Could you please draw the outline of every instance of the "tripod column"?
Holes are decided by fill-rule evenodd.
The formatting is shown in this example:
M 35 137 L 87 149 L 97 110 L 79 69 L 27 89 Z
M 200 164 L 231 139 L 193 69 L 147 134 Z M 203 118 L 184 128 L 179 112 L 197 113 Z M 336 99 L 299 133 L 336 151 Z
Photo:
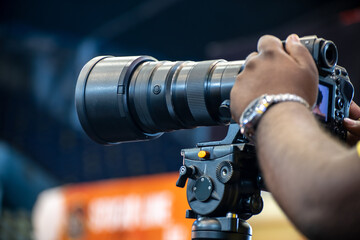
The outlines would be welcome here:
M 208 240 L 212 239 L 223 240 L 251 240 L 252 232 L 251 226 L 245 221 L 238 218 L 236 214 L 228 213 L 226 217 L 219 217 L 215 218 L 203 217 L 198 218 L 193 224 L 192 229 L 192 240 Z

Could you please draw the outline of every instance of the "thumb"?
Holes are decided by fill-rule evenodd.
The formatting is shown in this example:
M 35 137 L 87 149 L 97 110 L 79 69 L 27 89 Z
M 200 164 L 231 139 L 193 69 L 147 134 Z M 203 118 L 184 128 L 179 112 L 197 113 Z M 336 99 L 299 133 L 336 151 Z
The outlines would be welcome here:
M 360 121 L 353 120 L 349 118 L 345 118 L 343 123 L 344 123 L 345 128 L 351 133 L 354 135 L 359 136 L 360 136 Z
M 343 122 L 343 123 L 345 127 L 348 131 L 347 139 L 346 139 L 348 144 L 351 146 L 354 146 L 360 139 L 360 121 L 353 120 L 349 118 L 345 118 Z
M 312 70 L 317 71 L 317 69 L 313 58 L 307 49 L 300 41 L 300 40 L 299 36 L 295 34 L 292 34 L 287 37 L 285 46 L 286 50 L 289 54 L 299 65 L 303 66 L 307 66 L 311 68 Z
M 351 119 L 355 119 L 356 120 L 360 118 L 360 108 L 353 100 L 350 105 L 349 116 Z

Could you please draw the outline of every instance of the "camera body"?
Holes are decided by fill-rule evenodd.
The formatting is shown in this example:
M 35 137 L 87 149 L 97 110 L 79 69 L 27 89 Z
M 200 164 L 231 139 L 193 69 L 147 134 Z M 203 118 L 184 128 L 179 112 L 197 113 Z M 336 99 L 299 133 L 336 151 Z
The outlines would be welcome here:
M 323 71 L 319 77 L 319 87 L 318 100 L 313 110 L 314 114 L 326 129 L 341 139 L 345 140 L 347 132 L 343 125 L 343 119 L 349 116 L 349 112 L 350 104 L 352 100 L 354 93 L 354 89 L 347 72 L 345 68 L 337 65 L 332 71 Z

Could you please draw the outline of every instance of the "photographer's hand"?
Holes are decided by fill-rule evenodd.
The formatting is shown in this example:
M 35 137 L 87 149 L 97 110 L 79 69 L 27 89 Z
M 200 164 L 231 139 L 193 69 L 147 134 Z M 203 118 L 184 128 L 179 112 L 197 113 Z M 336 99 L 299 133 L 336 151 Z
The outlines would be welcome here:
M 256 146 L 258 159 L 267 187 L 292 222 L 310 239 L 354 239 L 360 235 L 360 230 L 357 226 L 360 221 L 360 159 L 356 148 L 349 149 L 338 141 L 334 139 L 322 129 L 309 109 L 297 102 L 283 102 L 274 105 L 264 114 L 259 123 L 256 131 Z M 288 37 L 286 44 L 286 53 L 282 48 L 281 42 L 276 37 L 266 36 L 259 40 L 258 53 L 253 53 L 248 57 L 245 69 L 239 76 L 231 92 L 231 109 L 234 120 L 238 121 L 241 113 L 252 100 L 263 94 L 293 93 L 302 97 L 311 105 L 315 102 L 318 86 L 318 75 L 314 62 L 306 48 L 302 47 L 296 37 Z
M 267 35 L 260 38 L 258 45 L 258 51 L 251 54 L 246 58 L 244 70 L 239 74 L 231 92 L 231 110 L 234 120 L 238 121 L 241 114 L 249 103 L 256 98 L 264 94 L 271 94 L 290 93 L 295 94 L 303 98 L 312 106 L 315 101 L 317 96 L 318 72 L 313 59 L 309 52 L 301 43 L 297 35 L 290 35 L 286 41 L 286 51 L 284 50 L 282 42 L 277 38 L 272 36 Z
M 349 118 L 345 118 L 344 121 L 344 125 L 348 131 L 347 140 L 348 144 L 352 146 L 354 146 L 360 139 L 360 108 L 355 102 L 351 102 L 349 113 Z

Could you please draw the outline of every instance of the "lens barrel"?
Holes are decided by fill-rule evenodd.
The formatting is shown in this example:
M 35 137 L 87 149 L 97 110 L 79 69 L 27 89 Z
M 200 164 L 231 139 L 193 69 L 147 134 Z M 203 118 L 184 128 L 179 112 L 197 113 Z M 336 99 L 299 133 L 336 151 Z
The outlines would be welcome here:
M 216 60 L 197 62 L 188 61 L 182 62 L 158 61 L 150 56 L 120 57 L 102 56 L 90 60 L 84 67 L 79 76 L 75 94 L 77 111 L 81 124 L 88 135 L 98 143 L 106 144 L 153 139 L 160 136 L 163 132 L 167 132 L 179 129 L 186 129 L 203 126 L 226 125 L 230 120 L 229 116 L 225 119 L 219 115 L 219 107 L 223 101 L 230 98 L 230 91 L 241 68 L 243 61 L 228 62 L 224 60 Z

